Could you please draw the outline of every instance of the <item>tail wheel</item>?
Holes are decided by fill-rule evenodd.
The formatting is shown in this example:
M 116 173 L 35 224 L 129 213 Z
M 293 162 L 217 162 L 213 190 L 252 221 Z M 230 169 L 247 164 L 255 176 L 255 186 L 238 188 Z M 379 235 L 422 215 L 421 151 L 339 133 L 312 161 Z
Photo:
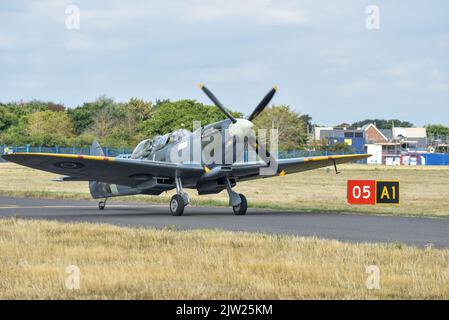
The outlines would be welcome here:
M 186 205 L 181 195 L 176 194 L 171 198 L 170 203 L 170 211 L 173 216 L 180 216 L 183 214 L 185 205 Z
M 241 202 L 239 205 L 235 206 L 233 206 L 233 210 L 235 215 L 245 215 L 247 211 L 247 201 L 246 197 L 242 194 L 239 194 L 241 201 Z

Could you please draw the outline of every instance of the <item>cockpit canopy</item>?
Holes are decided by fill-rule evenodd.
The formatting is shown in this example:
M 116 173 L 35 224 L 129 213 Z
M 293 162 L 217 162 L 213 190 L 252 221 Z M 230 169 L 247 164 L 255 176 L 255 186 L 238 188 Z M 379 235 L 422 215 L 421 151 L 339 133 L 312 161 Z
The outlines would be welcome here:
M 172 132 L 168 134 L 168 139 L 167 143 L 176 143 L 181 141 L 184 137 L 187 137 L 192 133 L 188 130 L 184 129 L 179 129 L 177 130 Z
M 154 138 L 141 141 L 135 148 L 131 156 L 132 159 L 149 159 L 156 151 L 161 149 L 169 144 L 180 142 L 183 138 L 188 136 L 192 133 L 188 130 L 184 129 L 179 129 L 168 134 L 160 136 L 155 136 Z

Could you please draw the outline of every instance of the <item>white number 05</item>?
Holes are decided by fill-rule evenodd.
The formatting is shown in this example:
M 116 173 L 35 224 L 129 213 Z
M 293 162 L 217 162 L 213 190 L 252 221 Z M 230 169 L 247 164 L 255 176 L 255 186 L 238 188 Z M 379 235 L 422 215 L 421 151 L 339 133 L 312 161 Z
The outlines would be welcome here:
M 363 199 L 367 199 L 370 198 L 371 195 L 370 186 L 363 186 L 363 197 L 362 194 L 362 190 L 360 186 L 354 186 L 353 190 L 353 196 L 355 199 L 359 199 L 362 196 Z

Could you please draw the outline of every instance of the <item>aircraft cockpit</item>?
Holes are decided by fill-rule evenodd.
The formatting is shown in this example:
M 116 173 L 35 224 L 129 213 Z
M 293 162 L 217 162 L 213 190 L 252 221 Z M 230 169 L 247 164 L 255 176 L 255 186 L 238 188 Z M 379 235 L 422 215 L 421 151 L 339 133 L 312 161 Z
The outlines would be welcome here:
M 160 150 L 166 146 L 166 145 L 180 142 L 183 138 L 188 136 L 192 133 L 185 129 L 179 129 L 168 134 L 160 136 L 157 136 L 151 139 L 147 139 L 140 142 L 136 147 L 133 152 L 131 156 L 132 159 L 151 159 L 153 155 L 156 151 Z

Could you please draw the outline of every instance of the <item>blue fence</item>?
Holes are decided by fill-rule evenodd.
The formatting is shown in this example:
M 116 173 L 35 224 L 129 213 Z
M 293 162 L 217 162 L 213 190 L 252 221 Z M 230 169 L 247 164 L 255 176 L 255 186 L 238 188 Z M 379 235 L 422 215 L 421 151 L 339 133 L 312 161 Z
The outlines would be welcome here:
M 426 154 L 421 154 L 421 158 L 422 156 L 425 160 L 425 165 L 449 165 L 449 154 L 433 153 L 428 153 Z
M 291 150 L 287 151 L 279 151 L 278 154 L 278 158 L 281 159 L 295 158 L 302 157 L 323 156 L 334 155 L 355 154 L 353 153 L 360 154 L 366 154 L 366 152 L 343 151 L 339 152 L 323 151 L 300 150 L 299 150 Z

